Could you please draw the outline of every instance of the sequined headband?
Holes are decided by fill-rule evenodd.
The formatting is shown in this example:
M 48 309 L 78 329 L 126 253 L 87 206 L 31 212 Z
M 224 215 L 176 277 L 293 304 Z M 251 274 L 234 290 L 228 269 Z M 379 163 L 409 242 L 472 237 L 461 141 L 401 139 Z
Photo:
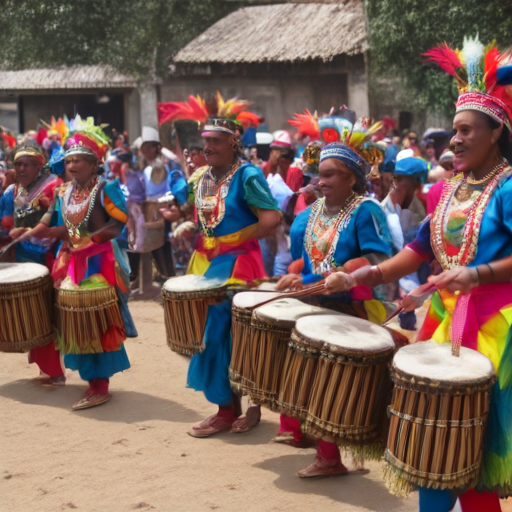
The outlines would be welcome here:
M 220 132 L 227 133 L 233 135 L 240 135 L 243 131 L 240 125 L 233 121 L 228 119 L 218 118 L 208 120 L 203 130 L 203 135 L 208 132 Z
M 333 158 L 341 161 L 344 163 L 355 172 L 359 173 L 363 178 L 370 172 L 371 167 L 367 161 L 351 148 L 341 143 L 334 143 L 324 146 L 320 154 L 320 163 L 325 160 Z
M 510 119 L 510 113 L 505 103 L 499 99 L 488 94 L 477 92 L 467 92 L 461 94 L 457 100 L 456 109 L 457 113 L 462 111 L 471 110 L 476 110 L 485 113 L 499 123 L 505 125 L 512 133 L 512 127 Z
M 15 162 L 19 159 L 23 157 L 29 157 L 36 158 L 43 166 L 46 161 L 44 155 L 40 151 L 35 148 L 29 146 L 27 147 L 22 147 L 17 150 L 14 157 L 13 161 Z
M 92 149 L 85 145 L 81 141 L 75 144 L 74 144 L 67 150 L 65 154 L 65 158 L 72 156 L 84 156 L 93 157 L 94 159 L 98 159 L 98 157 Z

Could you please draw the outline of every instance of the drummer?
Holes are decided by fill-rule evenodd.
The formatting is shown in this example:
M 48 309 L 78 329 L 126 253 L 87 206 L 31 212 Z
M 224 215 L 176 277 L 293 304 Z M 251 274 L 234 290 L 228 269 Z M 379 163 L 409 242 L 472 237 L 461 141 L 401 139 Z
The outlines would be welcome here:
M 118 298 L 118 303 L 125 330 L 110 329 L 101 336 L 102 353 L 65 353 L 64 362 L 66 367 L 79 372 L 81 378 L 89 382 L 89 387 L 80 400 L 72 406 L 73 410 L 83 409 L 103 404 L 112 398 L 109 392 L 109 379 L 113 375 L 131 367 L 123 343 L 127 337 L 138 336 L 127 305 L 129 294 L 129 267 L 125 256 L 115 241 L 127 220 L 127 209 L 118 181 L 107 182 L 101 178 L 101 162 L 106 150 L 108 140 L 99 127 L 88 127 L 87 131 L 71 133 L 67 143 L 69 147 L 65 154 L 66 171 L 73 179 L 58 189 L 55 202 L 34 230 L 40 236 L 50 224 L 56 236 L 63 241 L 55 262 L 52 273 L 56 287 L 67 289 L 77 289 L 115 286 Z M 74 340 L 85 333 L 61 332 L 59 342 L 62 347 L 66 346 L 66 337 Z M 87 346 L 86 338 L 80 345 Z
M 200 235 L 187 273 L 199 274 L 228 283 L 247 283 L 265 276 L 258 240 L 272 233 L 281 221 L 281 214 L 261 170 L 252 164 L 242 162 L 240 140 L 242 129 L 238 123 L 230 119 L 217 118 L 208 120 L 203 132 L 204 152 L 208 167 L 199 168 L 191 178 Z M 204 392 L 206 399 L 219 407 L 218 412 L 193 426 L 188 433 L 194 437 L 206 437 L 229 428 L 234 433 L 246 432 L 258 423 L 261 414 L 259 405 L 250 407 L 245 416 L 241 417 L 240 399 L 232 393 L 229 380 L 229 367 L 231 356 L 231 301 L 227 300 L 217 305 L 210 305 L 204 336 L 205 350 L 192 358 L 188 373 L 188 387 Z
M 298 215 L 291 229 L 292 248 L 300 248 L 301 254 L 293 254 L 294 260 L 302 257 L 303 267 L 301 274 L 286 274 L 278 283 L 277 288 L 281 290 L 319 281 L 335 267 L 354 268 L 361 264 L 359 258 L 375 263 L 385 260 L 391 253 L 391 240 L 385 216 L 379 204 L 366 195 L 366 177 L 379 152 L 365 150 L 363 143 L 373 130 L 367 125 L 369 120 L 362 119 L 348 130 L 340 130 L 337 134 L 338 141 L 325 145 L 320 154 L 319 177 L 318 185 L 323 197 Z M 335 297 L 322 297 L 320 305 L 339 310 L 381 324 L 386 316 L 383 305 L 373 298 L 371 290 L 367 287 L 362 287 L 348 294 Z M 297 473 L 302 478 L 314 478 L 349 473 L 348 469 L 342 464 L 340 452 L 336 444 L 327 439 L 319 439 L 316 459 L 312 464 Z M 299 420 L 281 415 L 281 426 L 277 440 L 281 436 L 286 440 L 293 434 L 294 444 L 299 446 L 303 443 Z M 353 140 L 358 139 L 361 145 L 351 146 L 347 138 L 352 130 Z M 339 114 L 348 117 L 346 111 Z
M 453 124 L 454 134 L 452 138 L 456 176 L 445 183 L 441 199 L 431 218 L 422 225 L 416 239 L 393 258 L 376 266 L 366 266 L 351 274 L 336 272 L 327 278 L 326 287 L 329 292 L 339 292 L 363 285 L 372 286 L 396 280 L 417 270 L 422 262 L 438 260 L 443 272 L 429 280 L 434 292 L 428 314 L 418 340 L 434 339 L 438 343 L 451 343 L 477 350 L 490 358 L 494 365 L 498 379 L 493 391 L 484 442 L 482 468 L 478 486 L 459 495 L 463 512 L 500 512 L 499 496 L 512 495 L 512 418 L 510 405 L 512 397 L 512 362 L 511 358 L 512 294 L 512 168 L 509 164 L 512 155 L 511 132 L 512 100 L 507 85 L 512 74 L 511 66 L 499 68 L 500 54 L 492 45 L 486 56 L 480 42 L 470 40 L 477 50 L 481 48 L 481 67 L 476 60 L 475 69 L 484 69 L 485 79 L 467 72 L 469 83 L 459 76 L 458 83 L 461 88 Z M 420 488 L 420 512 L 446 512 L 452 509 L 457 496 L 449 491 Z M 445 45 L 428 54 L 436 63 L 450 49 Z M 405 299 L 403 305 L 406 310 L 411 310 L 420 303 L 410 297 Z
M 13 240 L 24 234 L 26 239 L 15 246 L 15 262 L 34 262 L 47 266 L 51 272 L 55 254 L 52 250 L 56 239 L 49 232 L 42 238 L 30 237 L 30 230 L 34 228 L 46 212 L 53 201 L 56 187 L 62 182 L 59 178 L 44 167 L 46 162 L 42 151 L 34 146 L 24 146 L 17 149 L 14 156 L 14 165 L 16 176 L 16 183 L 7 188 L 0 200 L 0 220 L 4 228 L 9 228 L 9 235 Z M 52 342 L 47 345 L 29 350 L 29 362 L 37 364 L 42 374 L 48 375 L 38 380 L 44 385 L 65 385 L 65 378 L 59 355 L 54 342 Z

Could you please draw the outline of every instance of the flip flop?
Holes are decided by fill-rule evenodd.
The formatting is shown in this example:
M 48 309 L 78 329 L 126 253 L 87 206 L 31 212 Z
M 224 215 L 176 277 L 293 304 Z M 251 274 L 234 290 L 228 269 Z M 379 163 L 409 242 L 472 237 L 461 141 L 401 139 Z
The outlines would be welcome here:
M 96 394 L 90 394 L 83 397 L 71 407 L 74 410 L 81 410 L 94 407 L 100 405 L 108 401 L 113 397 L 109 394 L 104 394 L 100 395 Z
M 192 429 L 187 432 L 191 437 L 200 438 L 205 438 L 227 429 L 228 429 L 232 426 L 233 422 L 222 418 L 218 417 L 218 415 L 213 415 L 198 423 L 193 426 Z
M 369 470 L 365 468 L 350 470 L 341 464 L 330 468 L 328 467 L 321 468 L 319 467 L 313 467 L 314 463 L 309 466 L 303 470 L 297 472 L 297 476 L 303 479 L 311 479 L 328 477 L 335 476 L 345 476 L 357 474 L 365 474 L 369 473 Z M 310 466 L 313 469 L 309 470 Z

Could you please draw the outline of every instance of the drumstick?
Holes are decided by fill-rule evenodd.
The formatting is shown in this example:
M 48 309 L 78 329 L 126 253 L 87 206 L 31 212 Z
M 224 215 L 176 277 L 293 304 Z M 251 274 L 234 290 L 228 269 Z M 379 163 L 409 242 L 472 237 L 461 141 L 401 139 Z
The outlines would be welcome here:
M 408 294 L 406 295 L 414 298 L 421 299 L 436 290 L 436 286 L 428 282 L 422 285 L 421 285 Z M 403 312 L 404 308 L 400 306 L 396 311 L 389 315 L 384 321 L 382 325 L 385 325 L 398 315 Z
M 6 254 L 8 250 L 19 242 L 21 237 L 19 238 L 14 240 L 8 244 L 6 245 L 1 249 L 0 250 L 0 257 L 4 256 L 4 254 Z
M 250 309 L 258 308 L 272 302 L 285 298 L 297 298 L 310 296 L 315 295 L 320 295 L 325 289 L 324 285 L 324 281 L 320 281 L 320 282 L 312 285 L 306 286 L 298 290 L 284 292 L 275 297 L 264 302 L 259 303 L 251 308 Z

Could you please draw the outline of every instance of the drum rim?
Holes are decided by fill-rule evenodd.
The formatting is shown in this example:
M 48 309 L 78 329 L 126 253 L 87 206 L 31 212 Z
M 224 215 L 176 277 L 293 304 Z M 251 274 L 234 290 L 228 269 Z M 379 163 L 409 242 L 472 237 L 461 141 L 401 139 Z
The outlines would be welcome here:
M 15 289 L 30 287 L 38 286 L 45 283 L 45 281 L 52 282 L 53 284 L 53 280 L 49 272 L 44 275 L 24 281 L 12 282 L 4 283 L 6 282 L 0 282 L 0 294 L 8 291 L 11 292 Z

